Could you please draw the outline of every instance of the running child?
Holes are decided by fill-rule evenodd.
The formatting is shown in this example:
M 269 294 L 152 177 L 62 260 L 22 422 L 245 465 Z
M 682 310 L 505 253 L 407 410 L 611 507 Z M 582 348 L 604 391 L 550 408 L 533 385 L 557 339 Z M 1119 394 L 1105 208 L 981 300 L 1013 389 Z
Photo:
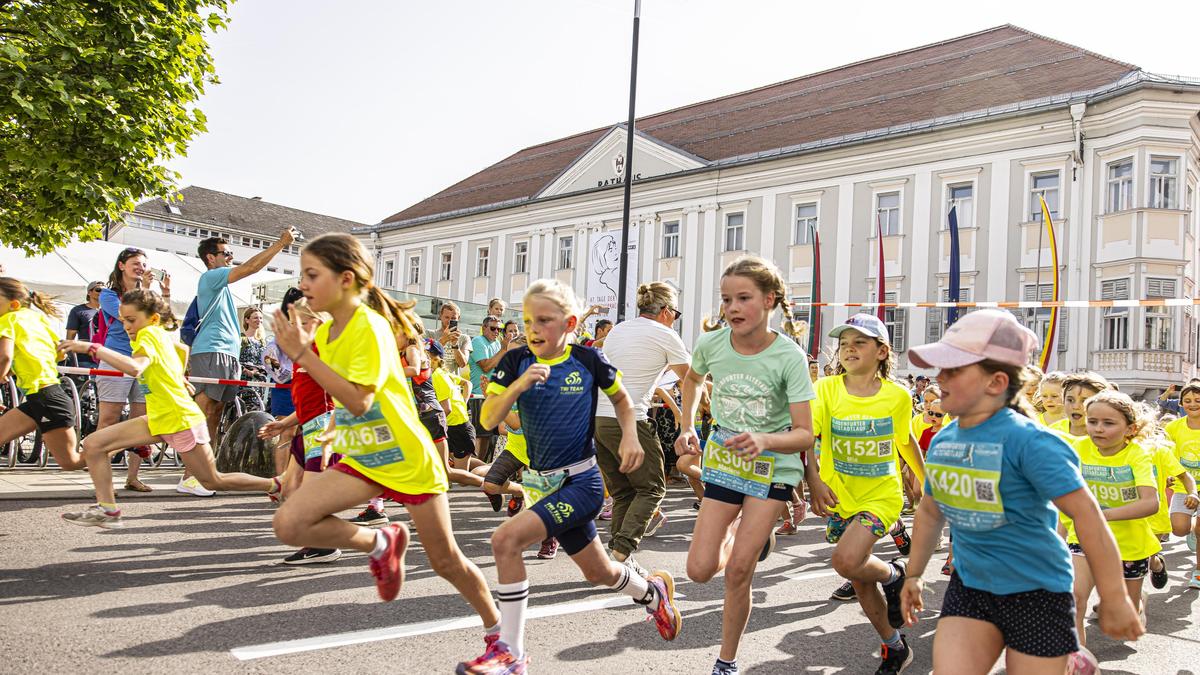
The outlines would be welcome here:
M 905 637 L 897 630 L 903 625 L 899 597 L 906 571 L 903 558 L 885 562 L 871 553 L 877 541 L 892 531 L 899 521 L 905 498 L 900 458 L 912 469 L 918 490 L 924 479 L 922 458 L 911 436 L 912 398 L 907 390 L 889 379 L 896 360 L 885 324 L 873 314 L 857 314 L 828 332 L 830 337 L 838 340 L 838 364 L 834 376 L 818 380 L 812 427 L 822 441 L 820 461 L 809 463 L 806 474 L 814 514 L 828 517 L 826 540 L 836 545 L 831 562 L 839 575 L 849 581 L 861 607 L 882 640 L 881 663 L 876 673 L 897 673 L 910 663 L 914 657 Z M 907 552 L 909 542 L 905 531 L 902 544 Z
M 60 343 L 59 350 L 87 354 L 95 362 L 101 361 L 137 380 L 146 400 L 146 415 L 133 418 L 96 431 L 83 440 L 83 452 L 97 496 L 97 504 L 81 511 L 63 514 L 63 519 L 74 524 L 112 529 L 124 526 L 121 510 L 117 506 L 112 481 L 111 455 L 128 447 L 165 442 L 177 452 L 187 470 L 205 489 L 249 492 L 260 491 L 276 499 L 281 487 L 276 478 L 263 478 L 243 473 L 223 473 L 217 470 L 211 447 L 206 418 L 192 398 L 193 388 L 184 378 L 187 348 L 171 339 L 166 332 L 178 329 L 178 323 L 166 301 L 154 291 L 133 289 L 122 296 L 119 310 L 121 322 L 130 339 L 131 355 L 126 355 L 95 343 L 67 340 Z
M 1068 374 L 1058 371 L 1053 371 L 1043 376 L 1039 384 L 1036 399 L 1037 403 L 1036 407 L 1040 409 L 1037 420 L 1048 427 L 1066 418 L 1063 399 L 1063 384 Z
M 603 487 L 592 438 L 597 396 L 602 390 L 612 401 L 622 433 L 619 451 L 622 472 L 633 472 L 643 460 L 631 401 L 620 382 L 620 374 L 597 350 L 567 343 L 578 325 L 578 304 L 571 288 L 555 280 L 536 280 L 522 298 L 527 345 L 510 349 L 499 362 L 480 413 L 481 422 L 489 429 L 495 429 L 518 402 L 530 459 L 523 483 L 526 492 L 539 498 L 497 528 L 491 539 L 496 562 L 501 615 L 500 640 L 490 645 L 483 655 L 458 665 L 458 674 L 524 674 L 529 660 L 524 648 L 523 636 L 529 587 L 521 551 L 553 535 L 591 583 L 602 584 L 627 595 L 647 608 L 664 640 L 675 639 L 682 622 L 673 598 L 674 582 L 670 574 L 659 571 L 645 579 L 606 555 L 593 522 L 603 503 Z
M 77 450 L 75 406 L 61 386 L 56 364 L 60 359 L 58 346 L 59 340 L 47 317 L 61 317 L 50 297 L 42 293 L 30 291 L 20 280 L 0 276 L 0 383 L 13 374 L 25 397 L 24 402 L 10 410 L 0 412 L 0 446 L 38 430 L 46 447 L 62 470 L 76 470 L 85 467 L 85 460 Z
M 1063 381 L 1062 392 L 1066 417 L 1049 425 L 1050 429 L 1066 434 L 1075 439 L 1079 439 L 1087 436 L 1086 414 L 1086 401 L 1102 391 L 1115 390 L 1112 384 L 1100 374 L 1092 371 L 1085 371 L 1066 376 Z M 1067 439 L 1070 443 L 1073 439 Z
M 937 369 L 943 408 L 957 418 L 933 439 L 926 460 L 926 492 L 914 522 L 912 553 L 902 595 L 903 616 L 909 626 L 917 623 L 922 608 L 923 575 L 948 520 L 956 564 L 943 600 L 933 643 L 934 673 L 988 674 L 1003 652 L 1009 673 L 1064 673 L 1079 646 L 1072 589 L 1072 562 L 1065 542 L 1056 534 L 1056 508 L 1070 514 L 1080 526 L 1079 535 L 1101 597 L 1100 628 L 1115 639 L 1134 640 L 1145 631 L 1123 587 L 1119 551 L 1100 509 L 1079 472 L 1080 458 L 1062 439 L 1039 425 L 1021 398 L 1025 363 L 1040 341 L 1008 312 L 984 309 L 967 314 L 950 327 L 938 343 L 911 348 L 907 353 L 914 366 Z
M 1167 542 L 1173 530 L 1179 536 L 1186 536 L 1191 529 L 1191 517 L 1200 501 L 1194 498 L 1196 487 L 1195 480 L 1182 465 L 1175 453 L 1175 445 L 1154 422 L 1147 422 L 1148 428 L 1140 444 L 1150 453 L 1156 485 L 1158 504 L 1157 512 L 1149 518 L 1153 535 L 1162 543 Z M 1154 588 L 1162 590 L 1170 580 L 1164 557 L 1161 552 L 1153 555 L 1149 561 L 1149 575 Z M 1154 420 L 1154 413 L 1144 403 L 1140 405 L 1139 417 L 1148 420 Z M 1176 500 L 1174 494 L 1168 497 L 1168 483 L 1176 487 L 1175 494 L 1181 496 Z M 1171 503 L 1176 503 L 1177 511 L 1172 514 Z
M 697 412 L 706 377 L 711 375 L 713 427 L 703 447 L 704 492 L 688 553 L 687 573 L 694 582 L 706 583 L 725 570 L 721 647 L 712 671 L 713 675 L 738 675 L 737 652 L 751 612 L 753 572 L 771 548 L 776 520 L 783 505 L 789 503 L 804 471 L 800 454 L 813 446 L 811 402 L 814 396 L 805 354 L 790 337 L 792 319 L 783 278 L 772 262 L 746 255 L 727 266 L 720 280 L 721 307 L 727 326 L 701 335 L 692 354 L 691 366 L 681 384 L 683 418 L 692 419 Z M 685 426 L 675 444 L 680 457 L 700 455 L 702 448 L 696 429 Z M 782 308 L 785 334 L 771 329 L 769 323 L 775 308 Z
M 399 594 L 404 578 L 404 558 L 410 540 L 407 527 L 396 523 L 375 531 L 340 519 L 335 514 L 381 494 L 407 507 L 433 570 L 456 588 L 484 621 L 486 643 L 492 641 L 500 618 L 479 569 L 463 555 L 453 536 L 444 463 L 420 420 L 396 350 L 396 334 L 420 321 L 411 311 L 412 303 L 398 303 L 373 284 L 371 258 L 361 243 L 346 233 L 331 233 L 315 238 L 301 250 L 301 289 L 313 310 L 326 312 L 333 318 L 313 331 L 302 327 L 295 316 L 290 323 L 278 311 L 275 316 L 276 340 L 297 366 L 302 367 L 335 400 L 333 450 L 344 457 L 332 469 L 311 477 L 276 512 L 273 529 L 282 543 L 300 547 L 351 549 L 367 553 L 381 600 L 391 601 Z
M 1181 389 L 1180 401 L 1185 415 L 1165 425 L 1165 432 L 1174 443 L 1176 456 L 1196 484 L 1200 482 L 1200 383 L 1190 382 Z M 1195 567 L 1189 578 L 1188 588 L 1200 589 L 1200 556 L 1196 542 L 1200 534 L 1200 515 L 1196 506 L 1194 488 L 1189 495 L 1177 492 L 1172 496 L 1170 510 L 1172 528 L 1177 536 L 1186 536 L 1189 549 L 1197 553 Z

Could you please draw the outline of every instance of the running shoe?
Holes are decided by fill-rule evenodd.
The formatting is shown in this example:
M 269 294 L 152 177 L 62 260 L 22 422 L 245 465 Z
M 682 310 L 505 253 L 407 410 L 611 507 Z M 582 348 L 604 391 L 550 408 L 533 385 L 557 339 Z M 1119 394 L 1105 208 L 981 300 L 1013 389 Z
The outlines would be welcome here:
M 792 503 L 793 518 L 792 519 L 794 523 L 799 523 L 805 519 L 807 515 L 808 504 L 803 499 Z
M 701 501 L 699 500 L 695 500 L 692 505 L 692 509 L 696 511 L 699 511 L 701 506 Z
M 656 609 L 652 609 L 647 605 L 647 611 L 652 618 L 662 638 L 668 641 L 675 640 L 682 626 L 682 618 L 674 599 L 674 581 L 669 572 L 657 570 L 646 579 L 655 590 L 660 601 Z
M 215 495 L 215 491 L 209 490 L 202 485 L 194 476 L 191 476 L 180 480 L 175 489 L 180 493 L 203 497 L 209 497 Z
M 1067 675 L 1093 675 L 1098 672 L 1098 662 L 1092 653 L 1085 648 L 1081 647 L 1079 651 L 1071 653 L 1068 660 Z
M 916 510 L 914 506 L 909 503 L 905 503 L 900 513 L 903 515 L 910 516 L 915 515 Z
M 903 521 L 898 520 L 896 524 L 892 529 L 890 534 L 893 541 L 901 555 L 908 556 L 911 549 L 911 540 L 906 527 Z
M 846 602 L 856 600 L 856 591 L 851 581 L 846 581 L 831 594 L 831 599 Z
M 740 669 L 735 665 L 732 666 L 715 662 L 711 675 L 740 675 Z
M 109 513 L 97 504 L 89 507 L 82 511 L 65 513 L 61 515 L 66 522 L 82 526 L 94 526 L 106 529 L 119 529 L 125 527 L 120 511 Z
M 885 644 L 881 645 L 881 664 L 876 671 L 876 675 L 898 675 L 912 663 L 914 656 L 912 651 L 908 644 L 905 636 L 901 635 L 902 648 L 890 648 Z
M 284 559 L 282 563 L 286 565 L 302 565 L 322 563 L 332 563 L 339 559 L 342 555 L 341 549 L 319 549 L 306 547 L 300 549 Z
M 542 542 L 540 549 L 536 556 L 539 559 L 548 560 L 553 559 L 556 557 L 559 547 L 559 543 L 557 539 L 553 537 L 549 537 Z
M 637 575 L 643 578 L 650 578 L 650 572 L 634 559 L 632 555 L 628 555 L 624 561 L 616 561 L 626 566 Z
M 503 495 L 497 494 L 484 493 L 487 498 L 493 511 L 498 512 L 504 505 Z
M 776 544 L 776 535 L 774 531 L 771 531 L 767 540 L 758 558 L 759 563 L 763 561 L 774 551 Z
M 798 530 L 790 519 L 786 519 L 779 528 L 776 529 L 775 534 L 779 536 L 796 534 Z
M 649 537 L 654 536 L 668 520 L 666 516 L 660 509 L 656 509 L 647 526 L 644 536 Z
M 507 517 L 513 517 L 523 509 L 523 504 L 524 500 L 523 495 L 517 495 L 510 498 L 507 505 Z
M 151 448 L 146 445 L 142 445 L 129 449 L 131 451 L 142 459 L 147 460 L 151 458 Z
M 881 584 L 886 601 L 889 625 L 897 629 L 903 626 L 904 622 L 902 613 L 900 596 L 906 575 L 907 561 L 901 558 L 887 562 L 900 573 L 897 579 L 889 584 Z
M 279 477 L 272 477 L 272 486 L 266 494 L 272 503 L 277 505 L 283 502 L 281 496 L 282 490 L 282 485 Z
M 604 499 L 603 507 L 598 517 L 599 520 L 608 521 L 612 521 L 613 502 L 613 498 L 609 497 Z
M 948 560 L 944 564 L 941 569 L 941 574 L 945 576 L 951 576 L 953 571 L 953 567 L 951 562 Z
M 1152 563 L 1156 557 L 1163 568 L 1158 572 L 1151 570 L 1150 575 L 1152 586 L 1156 589 L 1161 589 L 1165 587 L 1169 580 L 1169 575 L 1165 564 L 1165 560 L 1161 554 L 1156 554 L 1150 558 Z
M 145 493 L 153 491 L 151 487 L 143 483 L 141 480 L 135 478 L 133 479 L 129 479 L 124 486 L 125 490 Z
M 394 524 L 383 528 L 381 532 L 388 542 L 384 555 L 377 559 L 370 556 L 369 561 L 370 571 L 375 578 L 378 592 L 381 599 L 386 602 L 394 600 L 398 594 L 404 580 L 404 559 L 409 540 L 408 528 L 401 524 Z
M 388 525 L 391 522 L 386 514 L 369 506 L 348 522 L 365 527 L 376 528 Z
M 1187 587 L 1190 589 L 1200 589 L 1200 567 L 1195 568 L 1190 577 Z
M 470 661 L 459 663 L 456 669 L 457 675 L 520 675 L 525 673 L 529 661 L 528 657 L 517 658 L 504 642 L 497 640 L 489 644 L 482 655 Z

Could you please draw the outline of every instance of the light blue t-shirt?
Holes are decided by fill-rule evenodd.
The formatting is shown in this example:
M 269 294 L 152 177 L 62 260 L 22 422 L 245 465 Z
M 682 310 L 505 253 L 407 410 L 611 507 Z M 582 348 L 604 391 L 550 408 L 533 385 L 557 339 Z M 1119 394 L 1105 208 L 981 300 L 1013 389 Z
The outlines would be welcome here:
M 479 365 L 478 361 L 492 358 L 499 353 L 501 345 L 499 340 L 488 340 L 483 334 L 472 338 L 469 360 L 470 377 L 472 384 L 472 392 L 481 394 L 485 392 L 481 380 L 481 375 L 491 377 L 494 371 L 484 371 Z
M 933 498 L 951 526 L 955 570 L 966 587 L 1001 595 L 1030 591 L 1071 592 L 1073 584 L 1072 562 L 1065 541 L 1056 534 L 1057 512 L 1050 501 L 1086 487 L 1080 472 L 1080 458 L 1064 441 L 1034 421 L 1006 407 L 981 424 L 968 429 L 960 429 L 958 419 L 949 424 L 933 438 L 926 459 L 926 493 Z
M 131 342 L 120 319 L 120 297 L 114 290 L 107 288 L 102 288 L 99 299 L 100 309 L 99 320 L 107 324 L 108 328 L 103 346 L 126 356 L 131 356 Z
M 193 354 L 212 353 L 224 353 L 238 359 L 240 352 L 240 332 L 233 295 L 228 287 L 231 266 L 208 270 L 200 276 L 197 293 L 197 308 L 201 322 L 191 350 Z

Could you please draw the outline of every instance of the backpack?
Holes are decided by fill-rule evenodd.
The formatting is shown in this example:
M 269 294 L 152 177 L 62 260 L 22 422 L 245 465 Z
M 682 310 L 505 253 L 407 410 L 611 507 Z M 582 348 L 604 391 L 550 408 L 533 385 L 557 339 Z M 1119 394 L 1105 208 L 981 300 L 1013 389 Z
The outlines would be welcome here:
M 181 340 L 190 347 L 196 338 L 203 323 L 215 308 L 220 300 L 219 294 L 214 298 L 208 309 L 204 313 L 202 317 L 199 313 L 198 306 L 198 296 L 192 300 L 186 313 L 180 330 L 181 336 Z
M 104 346 L 107 335 L 112 326 L 116 321 L 116 317 L 109 321 L 105 321 L 105 312 L 101 309 L 97 311 L 90 324 L 91 337 L 90 342 Z

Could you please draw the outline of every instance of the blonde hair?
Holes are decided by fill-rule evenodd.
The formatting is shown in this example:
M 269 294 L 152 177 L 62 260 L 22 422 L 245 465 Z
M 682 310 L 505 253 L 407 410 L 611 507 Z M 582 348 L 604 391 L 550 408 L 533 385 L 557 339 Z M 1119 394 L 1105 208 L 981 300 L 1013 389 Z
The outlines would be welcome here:
M 1111 390 L 1116 392 L 1116 387 L 1100 374 L 1093 371 L 1083 371 L 1083 372 L 1071 374 L 1065 377 L 1062 384 L 1064 395 L 1068 390 L 1078 387 L 1082 387 L 1090 389 L 1098 393 Z
M 874 340 L 881 346 L 886 347 L 888 352 L 886 358 L 878 362 L 877 373 L 879 378 L 885 381 L 892 380 L 895 372 L 898 366 L 896 353 L 890 342 L 880 337 L 875 337 Z M 844 374 L 847 370 L 838 358 L 834 364 L 834 375 Z
M 771 309 L 780 308 L 783 315 L 782 328 L 785 333 L 794 339 L 800 340 L 802 334 L 794 321 L 782 274 L 772 262 L 761 257 L 748 255 L 740 257 L 726 267 L 721 277 L 738 276 L 750 279 L 763 294 L 774 294 L 774 302 Z
M 0 277 L 0 296 L 12 301 L 17 301 L 23 307 L 34 307 L 51 317 L 60 318 L 62 312 L 52 303 L 55 298 L 44 293 L 30 290 L 20 280 L 10 277 Z
M 1086 401 L 1085 410 L 1089 409 L 1096 404 L 1105 404 L 1119 412 L 1133 431 L 1130 441 L 1137 442 L 1150 439 L 1157 429 L 1157 424 L 1153 413 L 1148 407 L 1136 402 L 1127 394 L 1113 390 L 1106 390 L 1098 393 Z
M 256 307 L 250 307 L 243 311 L 242 322 L 242 328 L 243 334 L 248 329 L 249 319 L 252 314 L 256 312 L 261 315 L 263 314 L 262 310 Z M 252 337 L 260 341 L 264 341 L 266 335 L 262 320 L 259 325 Z
M 716 316 L 707 316 L 702 319 L 701 328 L 703 332 L 712 332 L 724 327 L 726 324 L 723 308 L 719 308 Z
M 668 284 L 660 281 L 654 281 L 649 283 L 639 285 L 636 292 L 636 305 L 639 313 L 657 315 L 667 308 L 675 308 L 678 303 L 677 294 L 674 288 Z
M 398 301 L 389 296 L 373 283 L 373 271 L 368 253 L 362 243 L 347 233 L 336 232 L 322 235 L 312 240 L 303 248 L 303 252 L 320 260 L 323 266 L 338 274 L 349 271 L 353 274 L 355 284 L 363 295 L 365 304 L 388 321 L 394 333 L 403 333 L 410 339 L 416 339 L 415 323 L 419 323 L 420 319 L 412 310 L 416 303 L 412 300 Z
M 555 279 L 539 279 L 529 286 L 523 297 L 523 304 L 534 298 L 541 298 L 549 301 L 558 307 L 565 317 L 579 316 L 579 305 L 576 295 L 571 287 Z

